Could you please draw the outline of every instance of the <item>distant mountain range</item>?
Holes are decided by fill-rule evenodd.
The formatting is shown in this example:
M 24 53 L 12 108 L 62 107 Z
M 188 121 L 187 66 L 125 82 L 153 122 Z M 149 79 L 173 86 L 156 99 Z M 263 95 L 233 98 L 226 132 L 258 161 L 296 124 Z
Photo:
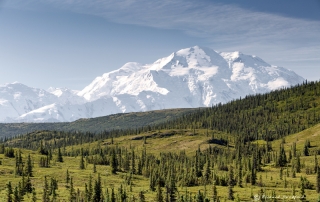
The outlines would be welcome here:
M 125 112 L 135 112 L 174 108 L 190 108 L 210 106 L 219 103 L 224 103 L 251 94 L 264 93 L 284 87 L 289 87 L 303 82 L 304 78 L 292 71 L 284 68 L 270 65 L 258 57 L 237 52 L 218 52 L 208 48 L 196 46 L 189 48 L 183 49 L 173 53 L 167 57 L 158 60 L 152 64 L 143 65 L 133 62 L 128 63 L 116 70 L 104 74 L 96 79 L 81 91 L 57 88 L 51 88 L 47 90 L 32 88 L 20 83 L 6 84 L 0 87 L 0 122 L 68 122 L 83 118 L 90 118 Z

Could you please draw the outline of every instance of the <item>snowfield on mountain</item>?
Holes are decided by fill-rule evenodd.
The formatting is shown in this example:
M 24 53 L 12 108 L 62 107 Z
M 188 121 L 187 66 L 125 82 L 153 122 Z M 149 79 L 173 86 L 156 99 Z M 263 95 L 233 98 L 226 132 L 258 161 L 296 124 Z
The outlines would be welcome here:
M 6 84 L 0 87 L 0 122 L 67 122 L 76 120 L 80 118 L 90 118 L 118 113 L 144 111 L 174 108 L 184 108 L 205 107 L 220 103 L 224 103 L 251 94 L 264 93 L 281 88 L 293 86 L 303 82 L 304 78 L 285 68 L 270 65 L 257 56 L 247 55 L 240 52 L 218 52 L 208 48 L 196 46 L 190 48 L 182 49 L 156 61 L 152 64 L 141 64 L 134 62 L 127 63 L 119 69 L 106 73 L 96 79 L 81 91 L 76 91 L 67 89 L 51 88 L 47 91 L 41 89 L 31 88 L 20 83 Z

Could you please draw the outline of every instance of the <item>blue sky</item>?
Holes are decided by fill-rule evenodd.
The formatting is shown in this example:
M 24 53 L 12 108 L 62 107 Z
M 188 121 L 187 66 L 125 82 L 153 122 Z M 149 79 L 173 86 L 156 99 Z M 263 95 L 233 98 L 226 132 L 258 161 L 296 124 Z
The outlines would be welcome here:
M 80 90 L 90 83 L 94 78 L 112 70 L 117 69 L 127 62 L 151 63 L 160 58 L 180 49 L 196 45 L 205 46 L 221 51 L 238 51 L 259 56 L 267 62 L 278 66 L 282 66 L 293 70 L 308 80 L 320 80 L 320 0 L 303 1 L 299 0 L 272 0 L 264 1 L 248 0 L 244 1 L 234 0 L 164 0 L 160 1 L 138 0 L 21 0 L 10 1 L 0 0 L 0 85 L 17 81 L 33 87 L 46 89 L 51 86 L 58 87 L 67 87 L 73 89 Z

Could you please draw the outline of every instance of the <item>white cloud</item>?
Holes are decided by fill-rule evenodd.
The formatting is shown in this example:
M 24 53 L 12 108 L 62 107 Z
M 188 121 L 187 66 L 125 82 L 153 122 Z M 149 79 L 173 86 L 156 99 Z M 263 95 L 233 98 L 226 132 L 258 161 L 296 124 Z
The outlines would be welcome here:
M 320 22 L 316 21 L 310 21 L 299 19 L 295 19 L 267 13 L 249 11 L 235 6 L 210 3 L 207 1 L 169 0 L 156 1 L 144 0 L 42 0 L 28 0 L 29 4 L 36 3 L 50 4 L 53 6 L 75 12 L 99 16 L 111 21 L 119 23 L 145 26 L 159 28 L 182 30 L 189 34 L 207 38 L 213 42 L 241 43 L 241 41 L 252 42 L 261 42 L 277 40 L 278 41 L 282 40 L 288 43 L 296 43 L 303 40 L 319 39 L 318 33 L 320 33 Z
M 265 59 L 271 62 L 279 60 L 279 56 L 285 60 L 291 61 L 298 60 L 316 60 L 320 61 L 319 57 L 320 53 L 320 22 L 302 19 L 291 18 L 269 13 L 256 12 L 238 7 L 234 5 L 228 5 L 218 4 L 211 1 L 171 0 L 152 1 L 148 0 L 45 0 L 21 0 L 24 4 L 17 3 L 16 6 L 23 6 L 29 8 L 39 3 L 46 4 L 62 9 L 74 12 L 98 16 L 117 23 L 138 25 L 163 29 L 174 29 L 183 31 L 188 34 L 206 39 L 209 43 L 208 45 L 218 50 L 239 50 L 247 53 L 260 55 Z M 270 55 L 270 58 L 265 58 L 264 54 Z

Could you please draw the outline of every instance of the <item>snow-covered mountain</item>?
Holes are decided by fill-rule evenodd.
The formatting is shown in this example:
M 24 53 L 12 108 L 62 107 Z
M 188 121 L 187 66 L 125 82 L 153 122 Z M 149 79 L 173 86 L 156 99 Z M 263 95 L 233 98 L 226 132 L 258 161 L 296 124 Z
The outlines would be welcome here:
M 143 111 L 172 108 L 184 108 L 210 106 L 219 102 L 223 103 L 250 94 L 263 93 L 280 88 L 295 85 L 304 81 L 302 77 L 290 70 L 280 67 L 270 65 L 258 57 L 235 52 L 217 52 L 211 49 L 197 46 L 180 50 L 151 64 L 144 65 L 133 62 L 127 63 L 119 69 L 104 74 L 79 92 L 66 89 L 51 88 L 47 91 L 28 87 L 22 84 L 17 83 L 0 86 L 0 122 L 7 122 L 19 121 L 32 122 L 73 121 L 80 118 L 88 118 L 123 112 Z

